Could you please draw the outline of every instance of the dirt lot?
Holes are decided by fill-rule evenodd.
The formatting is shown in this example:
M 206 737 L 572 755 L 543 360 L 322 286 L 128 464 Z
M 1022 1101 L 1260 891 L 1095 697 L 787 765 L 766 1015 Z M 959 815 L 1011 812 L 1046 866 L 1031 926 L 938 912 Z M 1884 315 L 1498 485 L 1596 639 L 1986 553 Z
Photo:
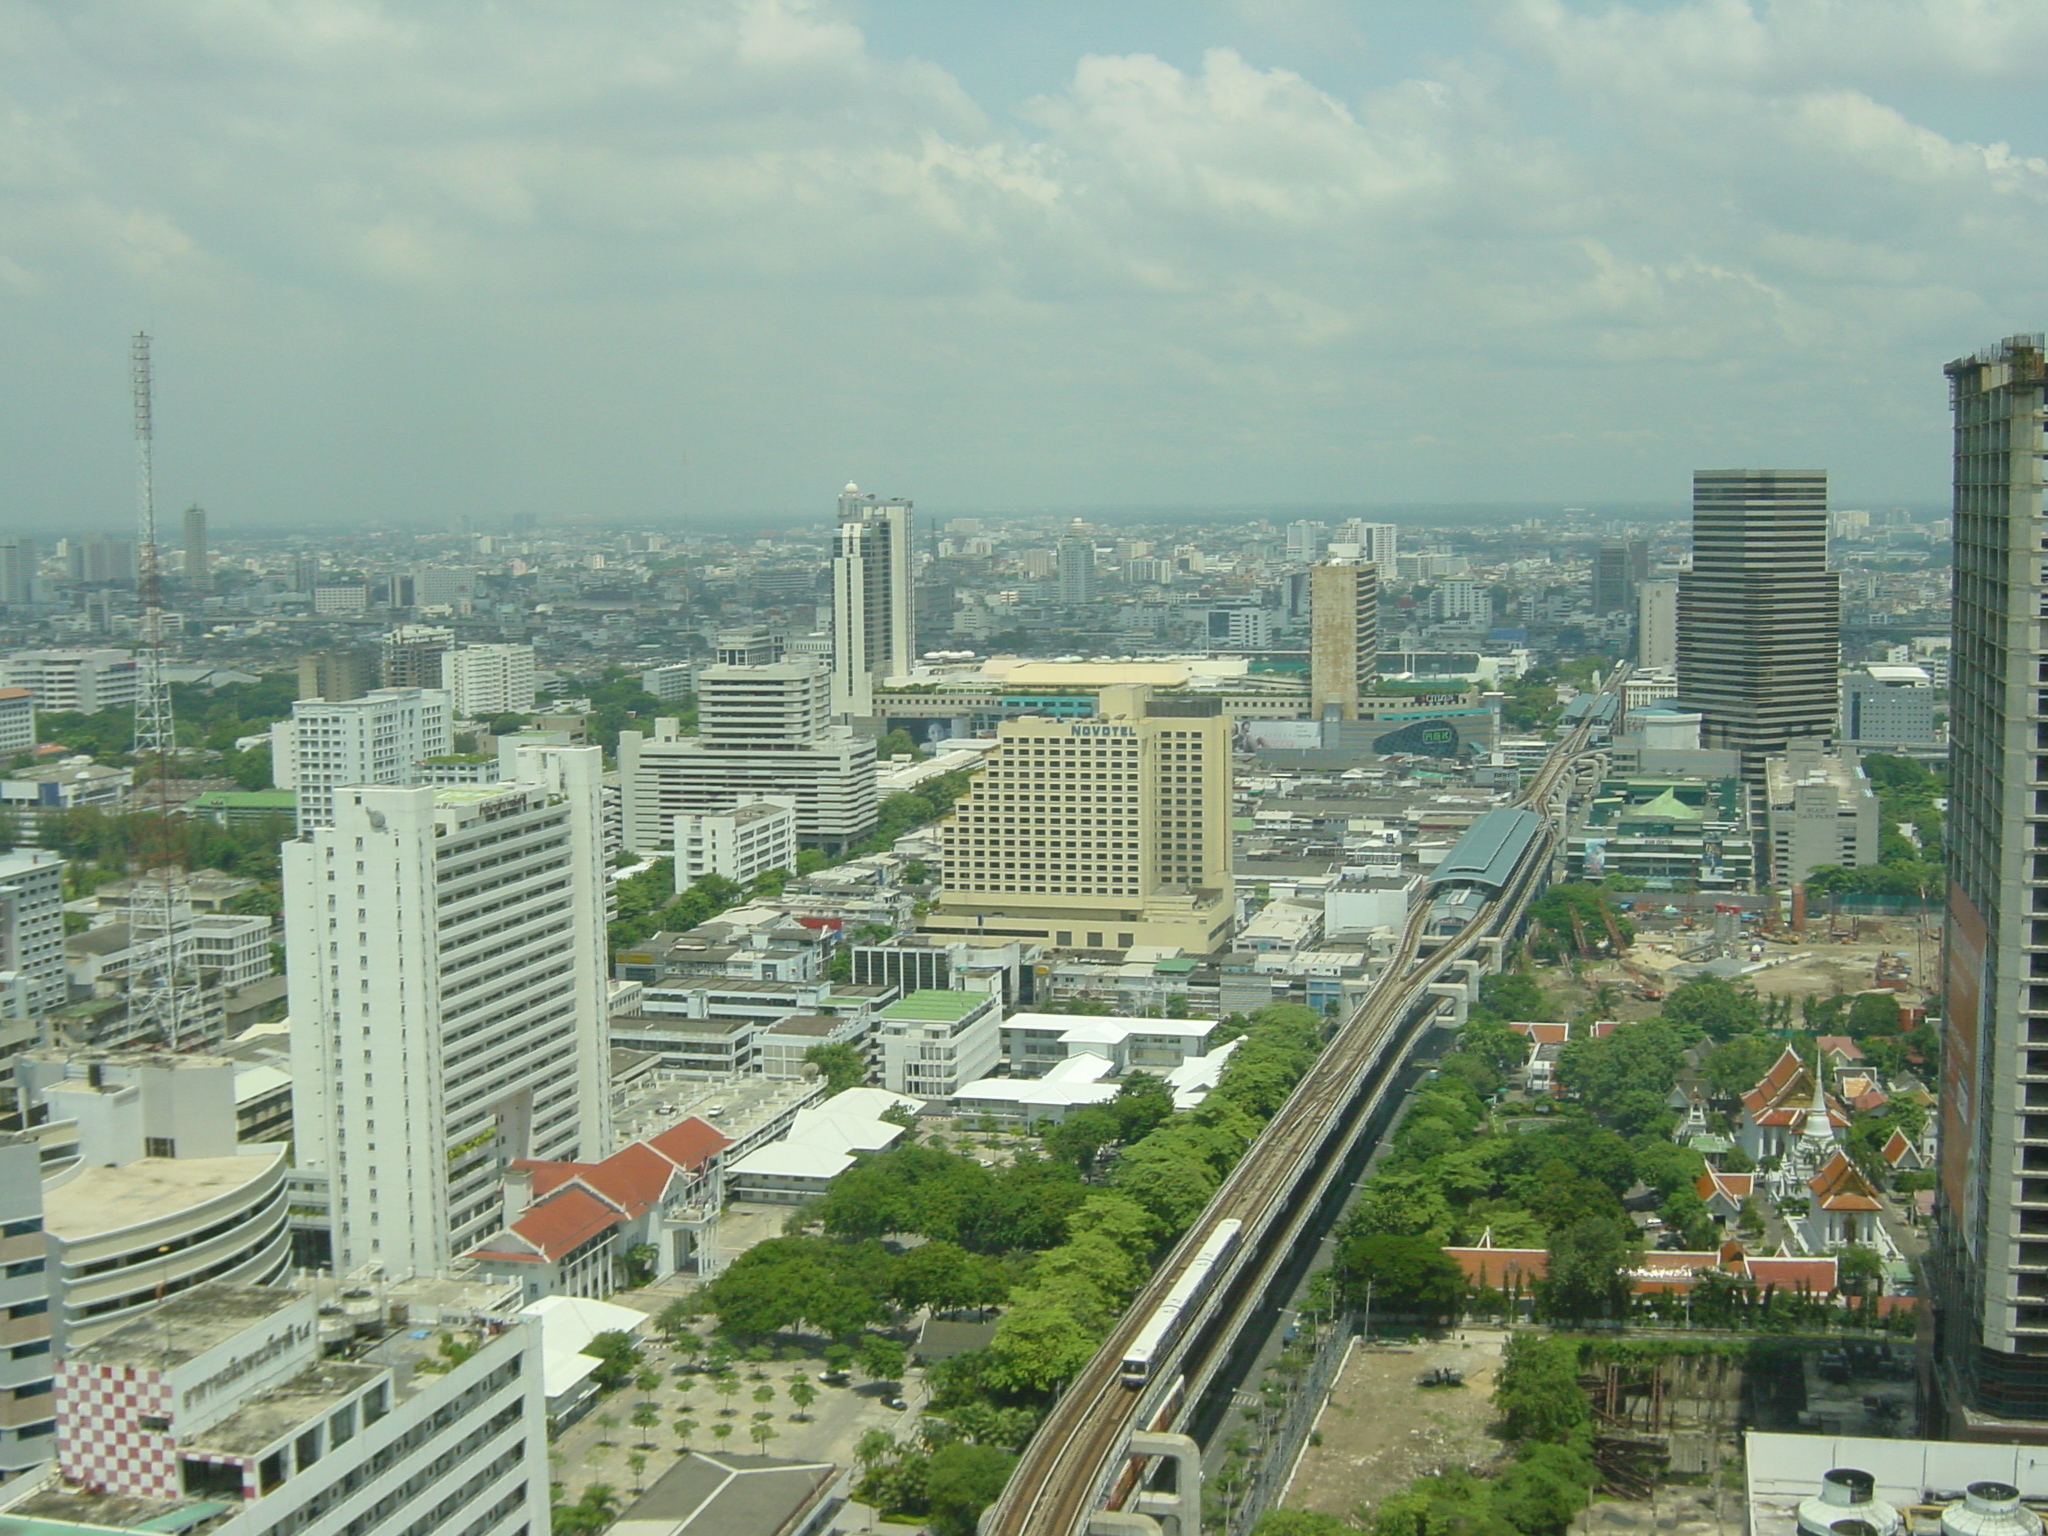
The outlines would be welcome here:
M 1282 1503 L 1342 1517 L 1419 1477 L 1458 1467 L 1481 1466 L 1495 1459 L 1502 1447 L 1487 1430 L 1493 1418 L 1491 1395 L 1506 1335 L 1494 1330 L 1466 1329 L 1440 1341 L 1419 1341 L 1413 1345 L 1357 1345 L 1340 1373 L 1317 1427 L 1322 1442 L 1306 1448 Z M 1449 1365 L 1466 1373 L 1463 1388 L 1419 1388 L 1415 1380 L 1424 1370 Z

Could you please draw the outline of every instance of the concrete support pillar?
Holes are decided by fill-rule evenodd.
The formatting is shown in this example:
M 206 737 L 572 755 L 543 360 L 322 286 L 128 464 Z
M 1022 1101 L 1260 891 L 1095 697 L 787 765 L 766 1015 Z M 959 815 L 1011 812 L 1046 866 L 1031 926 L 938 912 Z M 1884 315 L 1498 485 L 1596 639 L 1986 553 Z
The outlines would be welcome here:
M 1156 1527 L 1164 1536 L 1200 1536 L 1201 1522 L 1202 1462 L 1200 1446 L 1189 1436 L 1173 1433 L 1138 1431 L 1131 1436 L 1130 1450 L 1133 1455 L 1161 1457 L 1172 1462 L 1174 1489 L 1171 1493 L 1140 1490 L 1131 1501 L 1135 1512 L 1160 1522 Z
M 1447 1011 L 1440 1011 L 1432 1021 L 1436 1028 L 1459 1029 L 1467 1022 L 1474 991 L 1461 981 L 1439 981 L 1428 984 L 1427 994 L 1448 1000 L 1452 1007 Z
M 1092 1513 L 1085 1529 L 1087 1536 L 1161 1536 L 1161 1528 L 1158 1522 L 1148 1515 L 1129 1512 L 1099 1510 Z

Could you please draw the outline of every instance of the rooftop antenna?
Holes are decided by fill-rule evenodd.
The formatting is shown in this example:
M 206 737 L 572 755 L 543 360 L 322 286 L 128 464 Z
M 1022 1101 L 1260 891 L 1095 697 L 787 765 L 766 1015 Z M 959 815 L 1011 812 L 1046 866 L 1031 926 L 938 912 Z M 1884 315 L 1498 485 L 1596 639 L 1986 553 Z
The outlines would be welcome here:
M 141 867 L 131 908 L 132 934 L 156 940 L 143 946 L 130 979 L 130 1026 L 139 1034 L 155 1031 L 173 1051 L 180 1047 L 198 1009 L 186 966 L 190 941 L 189 885 L 179 838 L 171 822 L 168 780 L 176 750 L 174 717 L 164 670 L 164 608 L 153 486 L 153 378 L 150 335 L 137 332 L 131 350 L 138 511 L 137 590 L 140 619 L 136 651 L 137 683 L 134 724 L 134 755 L 139 767 L 150 773 L 147 820 L 141 847 Z

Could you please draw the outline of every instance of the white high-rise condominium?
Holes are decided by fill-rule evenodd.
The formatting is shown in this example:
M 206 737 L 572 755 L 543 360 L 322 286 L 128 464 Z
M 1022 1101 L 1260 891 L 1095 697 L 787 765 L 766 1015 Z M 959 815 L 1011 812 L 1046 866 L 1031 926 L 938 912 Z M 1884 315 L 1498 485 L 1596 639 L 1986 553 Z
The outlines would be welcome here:
M 873 714 L 873 692 L 890 674 L 907 670 L 914 658 L 913 566 L 910 540 L 912 502 L 866 495 L 850 482 L 840 496 L 836 553 L 832 562 L 834 643 L 831 706 L 836 714 L 860 717 Z
M 515 644 L 468 645 L 443 655 L 443 685 L 451 697 L 456 716 L 467 719 L 483 719 L 507 713 L 528 713 L 534 709 L 536 690 L 535 652 L 531 646 Z
M 298 1166 L 326 1178 L 334 1266 L 341 1273 L 374 1261 L 391 1274 L 431 1273 L 502 1226 L 501 1173 L 513 1159 L 601 1159 L 609 1147 L 604 920 L 605 875 L 600 836 L 600 749 L 535 745 L 516 751 L 515 782 L 469 787 L 349 787 L 337 793 L 333 822 L 284 847 Z
M 1094 537 L 1085 523 L 1076 520 L 1056 545 L 1057 599 L 1062 606 L 1083 606 L 1094 602 L 1097 592 Z
M 766 796 L 787 796 L 793 801 L 799 843 L 836 852 L 873 830 L 877 813 L 875 742 L 831 723 L 831 679 L 816 658 L 805 656 L 758 666 L 713 665 L 702 669 L 698 681 L 699 735 L 682 738 L 673 720 L 656 720 L 654 733 L 622 732 L 618 749 L 625 847 L 650 854 L 667 852 L 676 815 L 722 812 Z
M 1677 663 L 1677 623 L 1679 583 L 1676 577 L 1647 579 L 1637 584 L 1638 623 L 1637 636 L 1637 661 L 1642 668 L 1674 668 Z
M 2043 442 L 2048 433 L 2048 358 L 2041 334 L 2017 336 L 1947 366 L 1953 412 L 1954 613 L 1947 818 L 1943 836 L 1949 878 L 1936 1237 L 1927 1259 L 1935 1376 L 1944 1422 L 1930 1428 L 1947 1438 L 2038 1442 L 2048 1435 L 2048 855 L 2041 852 L 2048 821 L 2048 587 L 2042 571 Z
M 411 688 L 383 688 L 349 700 L 302 699 L 294 703 L 292 716 L 272 726 L 272 772 L 275 788 L 293 790 L 297 797 L 297 827 L 301 834 L 332 821 L 337 790 L 344 786 L 418 783 L 420 760 L 452 750 L 451 699 L 444 691 Z

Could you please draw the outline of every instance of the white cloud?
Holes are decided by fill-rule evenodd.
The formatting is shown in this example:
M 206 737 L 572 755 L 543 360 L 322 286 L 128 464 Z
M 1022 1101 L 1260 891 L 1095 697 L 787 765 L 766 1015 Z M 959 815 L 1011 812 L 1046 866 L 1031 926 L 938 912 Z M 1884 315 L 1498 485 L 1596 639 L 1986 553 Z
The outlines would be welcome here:
M 1501 3 L 1490 47 L 1363 93 L 1218 47 L 1187 69 L 1148 54 L 1082 56 L 1065 88 L 1022 104 L 974 101 L 939 64 L 879 58 L 839 8 L 793 0 L 473 6 L 448 0 L 0 0 L 0 323 L 20 344 L 72 358 L 127 308 L 161 311 L 225 373 L 265 368 L 294 343 L 321 361 L 307 399 L 242 395 L 203 427 L 253 517 L 302 477 L 280 448 L 336 425 L 394 510 L 430 511 L 455 494 L 589 496 L 588 455 L 607 454 L 604 490 L 627 513 L 672 504 L 675 445 L 646 440 L 650 420 L 687 437 L 700 506 L 789 504 L 854 473 L 948 500 L 1677 495 L 1690 462 L 1824 450 L 1878 489 L 1938 486 L 1939 361 L 2041 317 L 2048 169 L 2033 121 L 1979 144 L 1920 121 L 1897 82 L 2035 80 L 2048 53 L 2048 10 L 1992 0 L 1684 0 L 1668 5 Z M 378 442 L 387 414 L 443 421 L 449 441 L 496 442 L 504 463 L 407 435 Z M 1863 380 L 1855 396 L 1811 388 L 1818 368 Z M 1309 32 L 1344 20 L 1317 0 L 1289 22 Z M 63 464 L 43 467 L 53 502 L 81 483 Z M 376 401 L 344 394 L 388 373 L 404 382 Z M 471 421 L 481 373 L 496 404 Z M 19 445 L 66 440 L 30 422 Z

